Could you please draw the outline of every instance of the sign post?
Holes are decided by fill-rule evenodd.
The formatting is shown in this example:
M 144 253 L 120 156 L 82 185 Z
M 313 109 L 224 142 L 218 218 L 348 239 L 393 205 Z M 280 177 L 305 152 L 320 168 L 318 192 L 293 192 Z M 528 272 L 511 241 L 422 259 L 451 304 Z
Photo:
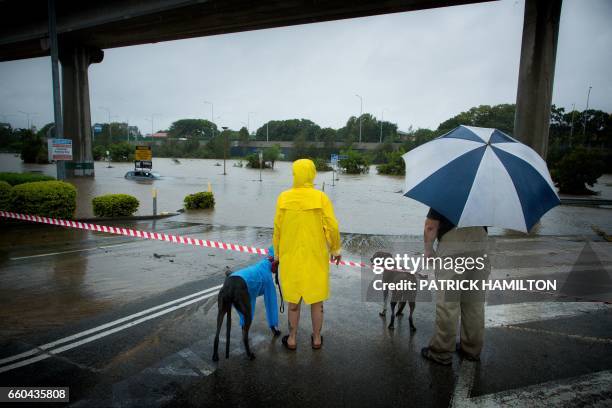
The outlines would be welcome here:
M 139 145 L 141 146 L 136 146 L 134 160 L 135 169 L 152 169 L 152 151 L 150 146 L 146 146 Z
M 261 151 L 259 151 L 259 170 L 259 181 L 262 182 L 262 177 L 263 159 L 263 152 Z
M 48 139 L 48 151 L 49 161 L 56 161 L 57 177 L 60 181 L 61 180 L 65 179 L 65 166 L 64 161 L 69 161 L 73 160 L 72 149 L 72 139 L 55 139 Z
M 332 186 L 336 185 L 335 184 L 335 170 L 338 164 L 338 154 L 332 154 L 330 158 L 332 169 Z

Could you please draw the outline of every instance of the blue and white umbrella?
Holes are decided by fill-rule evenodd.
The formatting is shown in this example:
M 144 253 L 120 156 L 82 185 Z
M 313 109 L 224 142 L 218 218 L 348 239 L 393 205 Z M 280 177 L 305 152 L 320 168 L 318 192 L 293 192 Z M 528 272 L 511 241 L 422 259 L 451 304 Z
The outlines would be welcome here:
M 560 201 L 545 162 L 534 150 L 496 129 L 473 127 L 461 125 L 450 132 L 418 147 L 403 155 L 406 164 L 405 195 L 433 208 L 459 227 L 478 226 L 492 226 L 528 232 L 547 211 L 558 205 Z

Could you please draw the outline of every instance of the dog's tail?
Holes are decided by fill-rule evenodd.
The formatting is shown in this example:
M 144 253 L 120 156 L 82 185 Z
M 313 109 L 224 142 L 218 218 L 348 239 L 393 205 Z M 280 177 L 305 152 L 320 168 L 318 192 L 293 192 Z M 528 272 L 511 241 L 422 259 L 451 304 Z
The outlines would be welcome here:
M 226 359 L 229 358 L 230 350 L 230 345 L 231 325 L 231 319 L 233 302 L 230 301 L 227 313 L 227 318 L 226 345 Z

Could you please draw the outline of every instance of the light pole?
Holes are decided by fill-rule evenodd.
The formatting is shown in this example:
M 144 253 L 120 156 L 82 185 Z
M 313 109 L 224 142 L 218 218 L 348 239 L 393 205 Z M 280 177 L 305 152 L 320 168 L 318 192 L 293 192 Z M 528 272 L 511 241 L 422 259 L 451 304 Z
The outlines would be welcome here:
M 266 141 L 269 142 L 269 120 L 266 124 Z
M 247 129 L 247 130 L 249 134 L 250 137 L 250 120 L 251 114 L 256 114 L 256 112 L 248 112 Z
M 590 94 L 592 87 L 593 86 L 589 86 L 588 92 L 587 95 L 586 108 L 583 117 L 583 137 L 585 136 L 586 132 L 586 117 L 589 106 L 589 102 Z
M 159 114 L 151 114 L 151 116 L 150 118 L 148 117 L 145 118 L 146 120 L 151 122 L 151 133 L 150 137 L 152 138 L 153 137 L 154 129 L 154 118 L 155 116 L 159 116 Z
M 27 125 L 27 129 L 31 129 L 31 119 L 30 121 L 31 116 L 34 116 L 38 114 L 34 112 L 17 111 L 20 113 L 24 114 L 26 117 Z
M 572 107 L 571 125 L 570 130 L 569 146 L 571 149 L 572 143 L 573 133 L 574 129 L 574 125 L 575 107 L 575 102 L 574 104 L 573 102 Z
M 211 122 L 214 126 L 214 121 L 215 121 L 214 116 L 214 102 L 204 101 L 204 104 L 210 104 L 211 106 Z M 210 138 L 214 138 L 214 127 L 211 129 L 211 133 L 212 137 Z
M 227 126 L 223 126 L 222 129 L 223 129 L 224 137 L 224 149 L 223 168 L 223 174 L 225 177 L 226 173 L 226 166 L 227 150 L 227 146 L 228 136 L 227 131 L 228 127 Z
M 356 95 L 360 100 L 360 107 L 359 126 L 359 143 L 363 142 L 362 141 L 362 123 L 363 105 L 363 97 L 357 94 Z
M 111 113 L 109 108 L 103 107 L 99 107 L 99 109 L 104 110 L 107 112 L 108 116 L 108 127 L 109 139 L 109 143 L 112 143 L 112 139 L 111 120 Z
M 383 144 L 382 143 L 382 131 L 384 119 L 384 110 L 385 112 L 384 108 L 381 112 L 380 130 L 380 134 L 379 143 Z

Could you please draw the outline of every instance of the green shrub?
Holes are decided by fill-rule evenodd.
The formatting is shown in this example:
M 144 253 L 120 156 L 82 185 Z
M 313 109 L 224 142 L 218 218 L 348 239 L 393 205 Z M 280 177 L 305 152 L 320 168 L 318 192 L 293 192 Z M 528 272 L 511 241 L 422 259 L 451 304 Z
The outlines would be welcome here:
M 257 153 L 251 153 L 245 157 L 246 163 L 246 167 L 251 168 L 255 168 L 259 169 L 260 167 L 259 154 Z M 268 168 L 270 167 L 264 160 L 263 164 L 263 168 Z
M 322 172 L 329 171 L 333 171 L 332 167 L 328 164 L 326 160 L 321 158 L 314 158 L 313 161 L 315 165 L 316 170 Z
M 108 194 L 106 195 L 100 196 L 93 198 L 92 203 L 94 215 L 98 217 L 114 217 L 131 216 L 136 212 L 139 206 L 139 200 L 133 196 L 125 194 Z
M 56 180 L 53 177 L 41 174 L 33 173 L 18 173 L 4 172 L 0 172 L 0 181 L 4 181 L 8 183 L 13 186 L 20 184 L 32 182 L 43 181 L 47 181 Z
M 400 150 L 387 153 L 384 154 L 385 163 L 377 166 L 378 173 L 388 175 L 405 175 L 405 163 L 402 156 L 405 152 L 401 149 Z
M 558 187 L 560 193 L 573 194 L 593 194 L 593 191 L 589 190 L 585 185 L 593 186 L 605 169 L 605 164 L 600 154 L 580 147 L 563 156 L 563 157 L 557 164 L 556 168 L 551 171 L 551 175 Z
M 5 181 L 0 181 L 0 210 L 6 211 L 10 211 L 10 201 L 12 189 L 11 185 Z
M 198 192 L 198 193 L 187 195 L 184 199 L 185 209 L 203 209 L 214 208 L 215 204 L 214 196 L 212 192 Z
M 346 157 L 340 160 L 338 164 L 347 174 L 360 174 L 369 172 L 369 161 L 367 156 L 355 150 L 349 149 L 340 153 Z
M 60 181 L 40 181 L 21 184 L 13 187 L 10 206 L 12 211 L 25 214 L 37 215 L 57 218 L 72 219 L 76 208 L 76 188 L 71 184 Z

